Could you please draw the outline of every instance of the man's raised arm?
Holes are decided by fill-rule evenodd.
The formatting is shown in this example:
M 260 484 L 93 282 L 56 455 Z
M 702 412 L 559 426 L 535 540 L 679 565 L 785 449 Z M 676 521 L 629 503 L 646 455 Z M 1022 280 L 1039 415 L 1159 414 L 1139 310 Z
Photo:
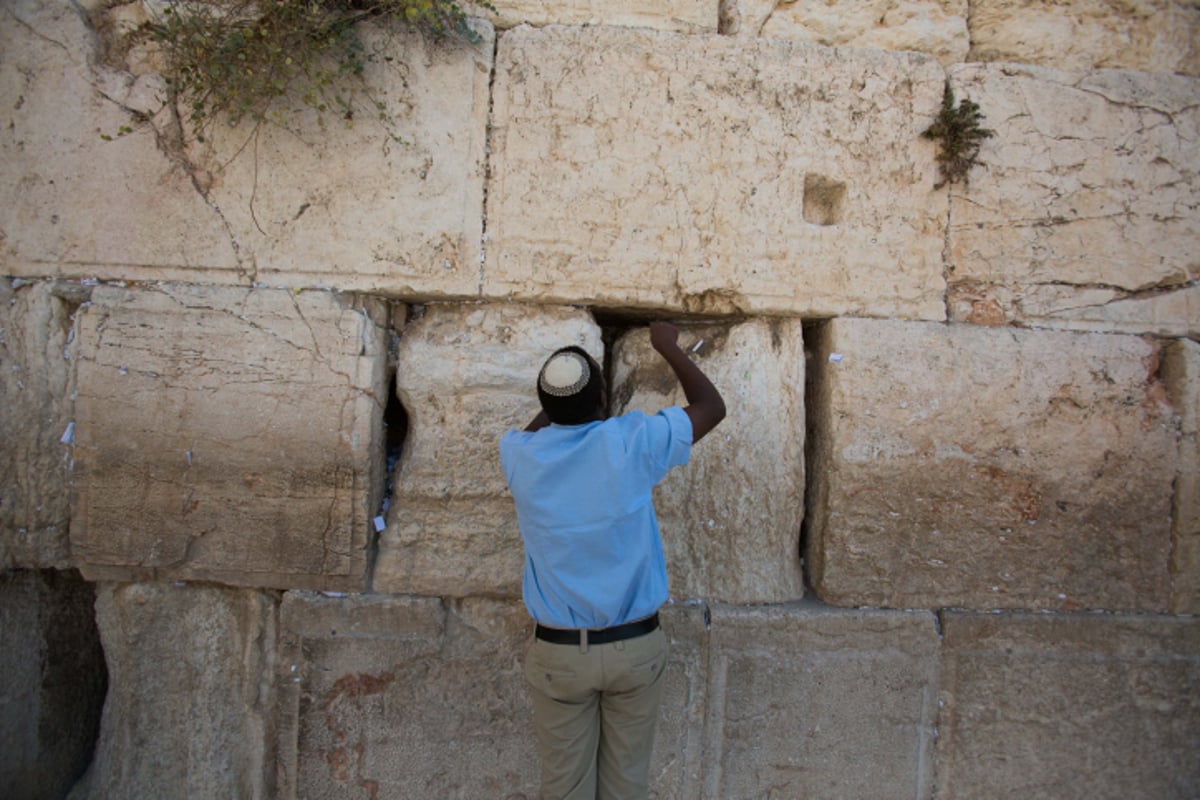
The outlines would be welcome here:
M 655 322 L 650 325 L 651 346 L 665 359 L 679 381 L 688 403 L 684 410 L 691 420 L 693 429 L 693 443 L 697 442 L 723 420 L 726 414 L 725 404 L 719 392 L 703 372 L 677 345 L 678 329 L 668 322 Z

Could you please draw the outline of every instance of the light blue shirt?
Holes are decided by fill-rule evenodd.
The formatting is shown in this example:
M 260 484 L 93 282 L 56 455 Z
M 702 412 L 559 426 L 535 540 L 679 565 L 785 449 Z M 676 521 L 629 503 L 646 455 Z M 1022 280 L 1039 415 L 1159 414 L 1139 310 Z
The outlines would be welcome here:
M 525 550 L 523 598 L 530 615 L 539 623 L 560 628 L 604 628 L 647 617 L 657 611 L 668 597 L 667 576 L 660 533 L 652 501 L 652 490 L 674 466 L 688 463 L 693 433 L 690 419 L 681 407 L 670 407 L 653 416 L 634 411 L 615 418 L 574 426 L 551 425 L 535 432 L 509 431 L 500 440 L 501 464 L 514 499 Z

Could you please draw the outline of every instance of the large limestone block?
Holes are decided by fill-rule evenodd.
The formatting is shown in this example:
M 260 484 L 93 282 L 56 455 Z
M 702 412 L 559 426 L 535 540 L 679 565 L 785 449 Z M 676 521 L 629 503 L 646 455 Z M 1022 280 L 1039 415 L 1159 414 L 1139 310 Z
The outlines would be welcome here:
M 385 305 L 329 293 L 164 285 L 149 290 L 99 286 L 80 316 L 75 440 L 77 501 L 72 509 L 71 545 L 85 575 L 106 580 L 176 576 L 252 586 L 347 589 L 364 587 L 369 523 L 382 501 L 384 482 L 383 408 L 386 389 Z
M 277 717 L 279 797 L 533 798 L 537 787 L 537 758 L 520 657 L 532 629 L 520 603 L 478 599 L 447 602 L 434 598 L 394 598 L 364 595 L 336 598 L 293 592 L 285 595 L 281 613 L 280 698 Z
M 804 40 L 827 46 L 920 51 L 934 56 L 944 64 L 964 61 L 970 45 L 967 28 L 968 0 L 858 0 L 854 2 L 822 2 L 814 0 L 735 0 L 728 5 L 726 30 L 740 35 Z
M 1157 374 L 1161 345 L 1138 337 L 865 320 L 836 320 L 826 326 L 815 344 L 814 435 L 813 461 L 808 468 L 817 484 L 809 511 L 809 549 L 814 587 L 821 598 L 842 605 L 1162 611 L 1169 605 L 1172 489 L 1177 467 L 1176 422 Z
M 935 617 L 929 612 L 845 611 L 807 605 L 756 608 L 714 607 L 712 619 L 704 790 L 691 796 L 713 798 L 785 797 L 909 798 L 929 796 L 932 785 L 932 755 L 935 733 L 939 642 Z
M 408 433 L 397 471 L 386 529 L 381 536 L 373 586 L 378 591 L 436 595 L 519 594 L 524 557 L 515 512 L 499 462 L 498 441 L 506 430 L 524 427 L 540 410 L 536 392 L 537 374 L 546 358 L 557 348 L 575 343 L 603 362 L 600 329 L 585 310 L 494 304 L 431 304 L 405 327 L 398 346 L 396 390 L 408 416 Z
M 650 772 L 651 796 L 663 800 L 688 800 L 702 796 L 703 774 L 705 767 L 705 723 L 708 707 L 708 678 L 710 647 L 710 609 L 706 605 L 693 602 L 665 605 L 659 614 L 668 639 L 669 654 L 664 680 L 665 686 L 657 723 Z
M 70 287 L 41 283 L 28 284 L 18 281 L 0 280 L 0 442 L 0 568 L 27 567 L 63 567 L 70 564 L 68 537 L 69 502 L 68 477 L 71 464 L 70 433 L 74 373 L 68 360 L 73 346 L 72 315 L 79 298 L 71 296 Z
M 693 449 L 689 464 L 673 470 L 656 491 L 655 503 L 667 557 L 672 596 L 679 598 L 705 598 L 738 603 L 784 602 L 804 595 L 799 552 L 799 533 L 804 514 L 805 468 L 804 354 L 801 323 L 796 320 L 757 320 L 737 324 L 688 327 L 680 334 L 680 345 L 712 380 L 726 401 L 728 417 Z M 614 414 L 635 409 L 651 414 L 668 406 L 688 404 L 668 365 L 651 349 L 647 327 L 626 333 L 616 344 L 613 361 Z
M 473 598 L 457 600 L 361 595 L 337 598 L 292 591 L 284 597 L 281 615 L 280 700 L 277 713 L 279 794 L 280 798 L 364 796 L 391 797 L 501 797 L 516 800 L 536 797 L 539 775 L 531 706 L 522 666 L 533 628 L 520 602 Z M 662 614 L 671 649 L 651 771 L 656 797 L 683 800 L 698 796 L 708 643 L 702 606 L 667 606 Z
M 1161 290 L 1151 289 L 1140 291 L 1085 284 L 1029 284 L 1005 285 L 971 281 L 952 284 L 947 296 L 950 319 L 991 326 L 1005 325 L 1015 321 L 1036 326 L 1079 331 L 1118 332 L 1173 336 L 1200 336 L 1200 286 L 1195 283 Z
M 1163 372 L 1171 402 L 1180 415 L 1179 471 L 1175 486 L 1173 513 L 1174 536 L 1172 555 L 1172 590 L 1170 611 L 1180 614 L 1200 614 L 1200 345 L 1190 340 L 1180 340 L 1167 345 Z
M 25 0 L 6 9 L 14 18 L 0 28 L 0 105 L 11 110 L 0 141 L 0 183 L 17 187 L 13 201 L 0 206 L 0 266 L 5 273 L 301 286 L 434 295 L 473 295 L 478 293 L 485 137 L 493 35 L 490 25 L 480 21 L 481 45 L 428 41 L 416 34 L 362 29 L 369 50 L 377 54 L 362 74 L 367 91 L 396 115 L 391 131 L 365 109 L 352 127 L 336 115 L 322 123 L 314 116 L 297 116 L 291 128 L 214 125 L 203 141 L 181 131 L 174 110 L 163 106 L 165 83 L 142 59 L 100 61 L 102 47 L 72 5 Z
M 835 50 L 797 42 L 717 36 L 683 36 L 635 30 L 546 28 L 510 30 L 498 45 L 484 295 L 628 307 L 673 307 L 701 313 L 764 312 L 821 315 L 846 313 L 943 319 L 945 193 L 930 190 L 936 181 L 933 145 L 919 136 L 939 108 L 945 76 L 935 60 L 915 54 Z
M 62 798 L 89 765 L 98 731 L 106 687 L 104 657 L 94 619 L 94 589 L 73 572 L 6 570 L 0 573 L 0 753 L 0 785 L 6 798 L 29 800 Z
M 968 186 L 952 190 L 948 249 L 952 274 L 948 303 L 954 318 L 990 324 L 1013 322 L 1044 326 L 1188 335 L 1197 333 L 1195 278 L 1200 277 L 1200 150 L 1194 146 L 1200 135 L 1200 79 L 1113 71 L 1070 73 L 1045 68 L 972 64 L 950 69 L 956 95 L 978 102 L 995 137 L 986 141 Z
M 219 215 L 193 186 L 190 174 L 158 150 L 154 128 L 143 124 L 127 136 L 115 136 L 122 126 L 131 126 L 131 112 L 153 114 L 166 87 L 151 76 L 115 75 L 91 64 L 98 44 L 79 6 L 43 0 L 19 0 L 6 3 L 0 33 L 0 106 L 8 110 L 0 139 L 0 184 L 11 188 L 0 208 L 0 272 L 12 275 L 64 275 L 70 277 L 128 273 L 157 277 L 155 265 L 185 267 L 198 278 L 213 267 L 233 271 L 238 263 L 236 246 Z
M 1053 797 L 1062 800 L 1121 800 L 1125 798 L 1186 798 L 1200 795 L 1200 765 L 1195 756 L 1200 735 L 1200 700 L 1194 688 L 1200 684 L 1200 622 L 1194 619 L 1097 615 L 980 615 L 951 612 L 943 616 L 943 709 L 938 726 L 938 800 L 998 800 L 1016 797 Z
M 108 667 L 109 687 L 95 756 L 87 777 L 73 790 L 72 800 L 156 797 L 164 800 L 206 797 L 267 798 L 274 779 L 268 750 L 276 639 L 276 601 L 265 593 L 242 589 L 155 583 L 99 586 L 95 610 Z
M 553 24 L 598 26 L 602 25 L 647 28 L 692 33 L 716 33 L 718 25 L 719 0 L 671 0 L 667 2 L 644 3 L 637 0 L 492 0 L 495 12 L 475 6 L 475 10 L 493 22 L 498 28 L 507 29 L 523 24 L 540 26 Z
M 1200 8 L 1195 3 L 1178 0 L 1068 0 L 1051 4 L 1030 0 L 970 0 L 970 61 L 1004 61 L 1051 66 L 1062 69 L 1118 68 L 1143 71 L 1200 75 Z

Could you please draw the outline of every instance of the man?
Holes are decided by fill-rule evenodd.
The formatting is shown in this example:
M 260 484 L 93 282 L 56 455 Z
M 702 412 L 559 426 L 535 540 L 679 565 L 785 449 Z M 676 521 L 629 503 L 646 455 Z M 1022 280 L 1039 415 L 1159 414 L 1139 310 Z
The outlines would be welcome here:
M 601 367 L 580 347 L 561 348 L 546 361 L 539 374 L 537 392 L 543 409 L 524 431 L 510 431 L 500 441 L 501 462 L 515 503 L 525 550 L 523 599 L 536 624 L 535 638 L 526 656 L 525 673 L 531 689 L 542 770 L 542 800 L 631 800 L 648 797 L 649 764 L 667 656 L 666 636 L 659 626 L 658 610 L 668 597 L 665 562 L 651 491 L 673 467 L 687 463 L 691 447 L 725 418 L 725 405 L 717 389 L 677 345 L 678 330 L 662 321 L 650 326 L 651 344 L 680 381 L 688 406 L 667 408 L 652 417 L 637 411 L 607 419 L 607 393 Z

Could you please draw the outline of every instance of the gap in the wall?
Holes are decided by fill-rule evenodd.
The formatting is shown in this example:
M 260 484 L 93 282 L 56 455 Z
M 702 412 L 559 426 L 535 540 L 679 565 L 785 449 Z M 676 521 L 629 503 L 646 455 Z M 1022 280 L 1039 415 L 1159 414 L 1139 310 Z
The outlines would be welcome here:
M 76 741 L 74 769 L 68 772 L 74 782 L 83 777 L 91 763 L 100 740 L 102 717 L 109 686 L 109 673 L 95 612 L 96 584 L 86 580 L 75 570 L 46 572 L 48 585 L 56 595 L 73 597 L 73 601 L 65 605 L 53 604 L 47 623 L 48 638 L 43 685 L 67 692 L 67 700 L 55 713 L 50 709 L 42 708 L 42 723 L 52 730 L 39 731 L 45 741 Z
M 613 413 L 619 410 L 612 391 L 614 363 L 613 359 L 614 345 L 623 336 L 631 330 L 647 326 L 654 321 L 665 320 L 680 326 L 700 325 L 721 326 L 732 326 L 746 317 L 729 315 L 715 316 L 692 314 L 684 312 L 643 309 L 635 310 L 604 308 L 592 308 L 591 312 L 594 320 L 600 326 L 604 351 L 603 366 L 607 386 L 610 387 L 608 412 Z
M 648 325 L 652 320 L 662 318 L 662 315 L 651 315 L 606 309 L 593 309 L 592 314 L 595 321 L 600 326 L 603 349 L 603 366 L 606 388 L 608 386 L 606 414 L 611 415 L 620 411 L 613 388 L 614 370 L 613 356 L 615 343 L 630 330 Z
M 805 470 L 804 512 L 799 536 L 798 553 L 801 562 L 803 582 L 806 596 L 819 599 L 816 590 L 820 570 L 819 551 L 814 545 L 816 533 L 824 523 L 823 516 L 827 491 L 823 471 L 816 466 L 828 462 L 824 456 L 829 446 L 829 423 L 830 419 L 829 396 L 826 384 L 829 378 L 828 346 L 829 324 L 827 320 L 805 321 L 802 328 L 805 360 L 805 388 L 804 395 L 805 417 L 805 443 L 804 448 Z
M 403 451 L 408 432 L 409 424 L 408 414 L 395 389 L 395 372 L 389 378 L 388 399 L 384 414 L 386 457 L 386 470 L 385 503 L 389 500 L 394 491 L 394 479 Z
M 396 384 L 398 350 L 403 324 L 423 314 L 423 308 L 405 306 L 397 302 L 393 307 L 388 333 L 387 374 L 385 384 L 386 399 L 383 412 L 384 482 L 378 514 L 371 522 L 367 562 L 367 590 L 372 591 L 375 564 L 378 556 L 380 538 L 382 534 L 379 521 L 386 525 L 395 488 L 395 482 L 409 429 L 409 416 L 399 397 Z
M 13 589 L 32 605 L 31 627 L 8 631 L 13 641 L 38 646 L 10 648 L 3 656 L 8 678 L 35 694 L 12 705 L 13 719 L 7 720 L 10 735 L 23 735 L 23 742 L 0 769 L 0 784 L 11 790 L 5 797 L 66 797 L 87 772 L 99 746 L 104 708 L 110 680 L 96 613 L 96 584 L 85 580 L 77 570 L 21 569 L 0 571 L 0 593 L 8 603 L 8 610 L 22 616 L 20 599 L 13 597 Z

